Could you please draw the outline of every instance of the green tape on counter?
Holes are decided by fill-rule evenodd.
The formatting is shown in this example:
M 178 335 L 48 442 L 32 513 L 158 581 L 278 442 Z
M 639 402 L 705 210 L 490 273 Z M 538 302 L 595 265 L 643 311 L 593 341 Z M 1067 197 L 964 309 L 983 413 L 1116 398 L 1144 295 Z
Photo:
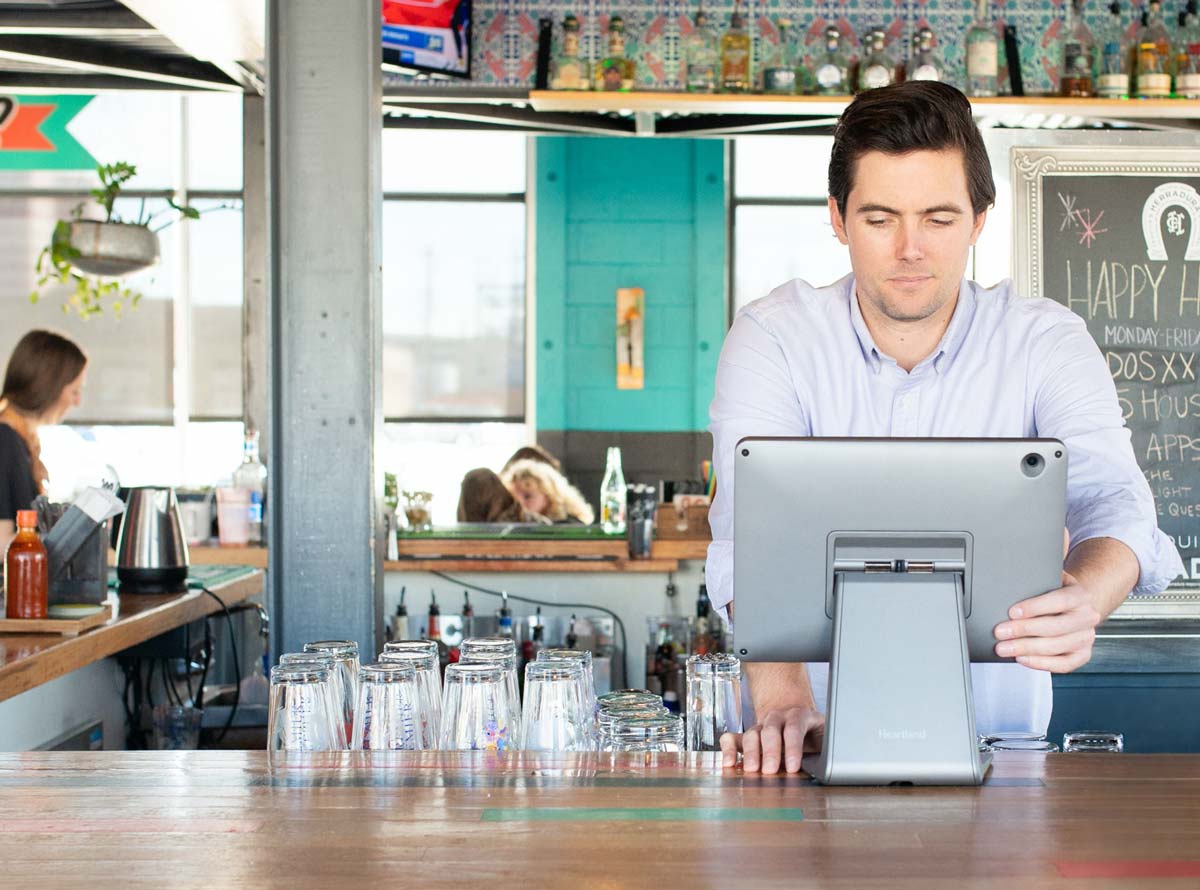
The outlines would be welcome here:
M 482 822 L 542 821 L 716 821 L 736 822 L 759 821 L 803 821 L 803 811 L 797 808 L 572 808 L 488 808 L 483 810 Z

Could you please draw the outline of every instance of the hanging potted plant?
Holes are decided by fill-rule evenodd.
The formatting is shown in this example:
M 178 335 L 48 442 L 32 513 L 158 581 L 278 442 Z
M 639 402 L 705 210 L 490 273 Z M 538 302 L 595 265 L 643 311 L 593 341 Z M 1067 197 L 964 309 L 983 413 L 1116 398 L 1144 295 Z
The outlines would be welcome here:
M 84 318 L 103 312 L 105 301 L 117 315 L 126 306 L 136 306 L 142 296 L 119 282 L 121 277 L 157 264 L 160 255 L 158 232 L 180 219 L 198 219 L 200 214 L 195 208 L 178 205 L 168 196 L 169 211 L 147 215 L 143 198 L 136 220 L 124 220 L 114 213 L 114 203 L 125 183 L 136 174 L 136 166 L 122 162 L 96 167 L 101 186 L 91 191 L 92 202 L 84 201 L 73 208 L 70 219 L 57 221 L 50 242 L 39 254 L 35 268 L 38 277 L 29 301 L 36 303 L 47 284 L 71 284 L 74 289 L 62 307 L 64 312 L 75 311 Z M 91 202 L 103 210 L 103 219 L 85 219 L 82 215 Z M 170 218 L 162 222 L 162 217 L 169 214 Z

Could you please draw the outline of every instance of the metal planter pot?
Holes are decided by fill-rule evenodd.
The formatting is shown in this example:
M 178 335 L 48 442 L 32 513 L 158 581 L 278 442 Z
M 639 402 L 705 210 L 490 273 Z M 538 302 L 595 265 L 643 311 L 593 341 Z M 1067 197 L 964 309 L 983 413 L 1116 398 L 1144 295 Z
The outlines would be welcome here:
M 79 251 L 79 256 L 72 261 L 74 266 L 83 272 L 101 276 L 113 277 L 132 273 L 156 264 L 160 256 L 158 236 L 144 226 L 125 223 L 86 221 L 77 221 L 70 224 L 70 244 Z

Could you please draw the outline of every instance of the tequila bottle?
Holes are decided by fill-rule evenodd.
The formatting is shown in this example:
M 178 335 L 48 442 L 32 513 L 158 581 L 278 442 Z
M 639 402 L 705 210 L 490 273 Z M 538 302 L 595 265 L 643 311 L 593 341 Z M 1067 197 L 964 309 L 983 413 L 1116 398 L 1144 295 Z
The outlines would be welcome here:
M 750 36 L 746 29 L 744 19 L 735 3 L 735 9 L 730 20 L 730 26 L 721 39 L 720 63 L 721 73 L 721 89 L 726 92 L 740 93 L 749 91 L 752 83 L 752 44 Z
M 989 13 L 989 0 L 977 0 L 975 20 L 968 31 L 966 37 L 967 95 L 973 97 L 993 97 L 998 95 L 999 49 L 995 24 Z
M 1062 33 L 1060 59 L 1060 94 L 1065 97 L 1087 98 L 1094 95 L 1093 71 L 1095 50 L 1091 33 L 1084 22 L 1081 10 L 1082 0 L 1067 0 L 1066 11 Z
M 579 21 L 575 15 L 568 13 L 563 22 L 563 36 L 561 52 L 555 57 L 550 82 L 551 89 L 560 90 L 587 90 L 591 88 L 590 66 L 587 60 L 582 58 L 579 53 L 580 31 Z
M 860 63 L 858 86 L 859 92 L 889 85 L 894 81 L 895 65 L 885 48 L 886 34 L 882 29 L 874 29 L 867 34 L 864 45 L 867 49 L 867 55 Z
M 795 63 L 796 56 L 793 45 L 792 35 L 790 31 L 791 21 L 780 18 L 777 22 L 779 33 L 779 40 L 777 45 L 770 53 L 762 68 L 762 91 L 769 94 L 795 94 L 797 90 L 797 75 Z
M 694 31 L 684 39 L 683 51 L 685 71 L 685 87 L 688 92 L 705 93 L 712 93 L 716 91 L 718 57 L 717 40 L 710 27 L 707 15 L 703 10 L 698 10 L 694 19 Z
M 912 80 L 945 81 L 945 67 L 943 62 L 935 48 L 935 39 L 933 31 L 927 27 L 922 27 L 914 37 L 914 49 L 906 69 L 906 79 Z
M 1149 0 L 1144 26 L 1138 31 L 1136 55 L 1136 96 L 1140 98 L 1165 98 L 1171 95 L 1170 53 L 1170 37 L 1163 23 L 1159 0 Z
M 1108 7 L 1109 16 L 1100 38 L 1100 50 L 1097 54 L 1096 67 L 1096 91 L 1099 96 L 1105 98 L 1125 98 L 1129 97 L 1130 75 L 1130 60 L 1128 43 L 1118 0 L 1114 0 Z
M 623 19 L 619 16 L 614 16 L 609 20 L 608 35 L 608 55 L 597 63 L 595 69 L 595 89 L 605 91 L 628 91 L 633 89 L 636 69 L 634 61 L 625 56 L 625 32 Z
M 831 26 L 824 31 L 825 51 L 814 61 L 813 74 L 817 94 L 837 96 L 850 94 L 849 61 L 841 46 L 841 33 L 837 27 Z
M 1200 17 L 1197 13 L 1197 0 L 1189 0 L 1185 12 L 1181 13 L 1180 30 L 1176 60 L 1175 93 L 1179 98 L 1200 98 Z

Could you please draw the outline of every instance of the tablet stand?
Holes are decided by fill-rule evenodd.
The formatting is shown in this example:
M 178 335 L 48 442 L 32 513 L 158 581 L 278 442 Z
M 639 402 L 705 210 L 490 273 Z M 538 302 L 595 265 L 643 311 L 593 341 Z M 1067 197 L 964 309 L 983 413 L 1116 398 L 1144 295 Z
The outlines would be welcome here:
M 825 740 L 822 754 L 804 757 L 804 770 L 823 784 L 868 785 L 980 785 L 991 763 L 991 755 L 978 752 L 964 610 L 964 565 L 890 559 L 881 561 L 838 562 L 833 576 L 834 610 Z

